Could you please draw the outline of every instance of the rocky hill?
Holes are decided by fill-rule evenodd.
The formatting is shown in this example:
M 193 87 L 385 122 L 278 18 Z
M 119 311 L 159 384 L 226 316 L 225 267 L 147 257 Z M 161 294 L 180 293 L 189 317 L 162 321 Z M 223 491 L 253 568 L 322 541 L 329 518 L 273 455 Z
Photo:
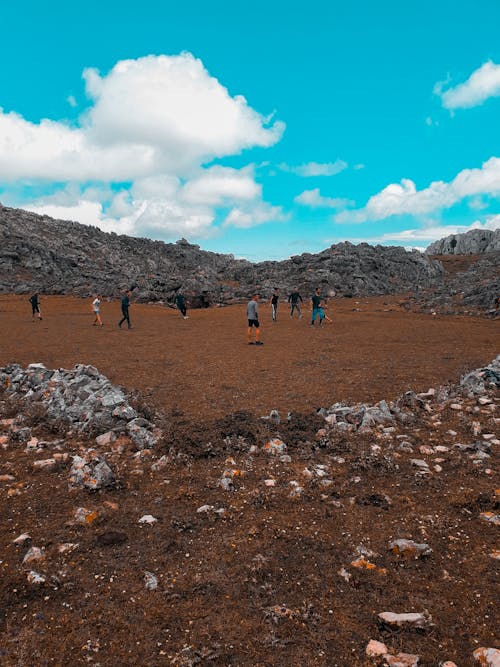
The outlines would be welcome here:
M 425 252 L 429 255 L 472 255 L 500 251 L 500 228 L 493 231 L 489 230 L 474 229 L 462 234 L 453 234 L 439 240 L 429 245 Z
M 48 294 L 73 294 L 85 296 L 98 292 L 106 296 L 116 296 L 123 287 L 134 289 L 134 300 L 171 302 L 179 288 L 189 297 L 192 306 L 234 302 L 247 297 L 257 288 L 267 297 L 276 285 L 286 292 L 296 285 L 306 296 L 319 284 L 325 294 L 364 296 L 403 292 L 437 285 L 441 280 L 444 270 L 439 262 L 416 251 L 408 252 L 400 247 L 387 247 L 341 243 L 316 254 L 305 253 L 280 262 L 263 262 L 255 264 L 227 255 L 204 251 L 184 240 L 172 244 L 104 232 L 94 227 L 66 221 L 56 220 L 22 210 L 0 206 L 0 291 L 22 293 L 37 291 Z

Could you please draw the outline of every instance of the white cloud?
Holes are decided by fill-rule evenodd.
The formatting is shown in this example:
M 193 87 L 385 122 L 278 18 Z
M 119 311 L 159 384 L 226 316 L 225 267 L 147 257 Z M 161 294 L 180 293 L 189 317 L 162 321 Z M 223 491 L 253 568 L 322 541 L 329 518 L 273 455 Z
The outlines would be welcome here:
M 348 163 L 338 158 L 335 162 L 323 163 L 311 162 L 296 166 L 291 166 L 284 163 L 280 164 L 279 167 L 282 171 L 287 171 L 303 177 L 332 176 L 337 174 L 344 170 L 348 167 Z
M 486 61 L 483 65 L 473 72 L 469 78 L 465 82 L 453 87 L 443 90 L 448 81 L 437 83 L 434 88 L 434 93 L 441 97 L 442 105 L 446 108 L 451 110 L 459 108 L 470 108 L 483 104 L 488 98 L 500 96 L 500 66 L 490 61 Z
M 215 166 L 205 170 L 198 176 L 187 182 L 180 192 L 180 196 L 183 201 L 194 204 L 220 205 L 229 200 L 252 200 L 261 195 L 261 188 L 255 181 L 253 175 L 253 169 L 249 167 L 239 170 L 227 167 Z
M 289 215 L 285 214 L 280 206 L 272 206 L 264 202 L 260 202 L 252 207 L 235 207 L 229 213 L 224 222 L 224 226 L 233 226 L 239 228 L 248 228 L 257 225 L 269 222 L 284 222 L 289 219 Z
M 293 199 L 298 204 L 315 208 L 341 208 L 353 204 L 353 202 L 347 199 L 341 198 L 336 198 L 321 196 L 319 187 L 314 189 L 304 191 Z
M 386 219 L 391 216 L 407 214 L 414 215 L 420 215 L 443 209 L 448 208 L 467 197 L 474 197 L 487 194 L 495 196 L 500 194 L 500 158 L 492 157 L 479 168 L 462 170 L 451 182 L 437 181 L 431 183 L 429 187 L 419 191 L 413 181 L 409 179 L 402 179 L 400 183 L 389 184 L 381 191 L 369 199 L 365 207 L 351 211 L 344 211 L 338 214 L 335 218 L 337 222 L 361 222 Z
M 217 207 L 232 207 L 243 216 L 251 212 L 256 225 L 265 217 L 279 216 L 281 210 L 262 201 L 261 186 L 256 182 L 253 165 L 240 169 L 217 166 L 203 168 L 204 164 L 217 158 L 238 154 L 246 148 L 271 146 L 281 138 L 285 124 L 252 109 L 242 95 L 232 96 L 222 84 L 208 73 L 201 61 L 187 52 L 176 56 L 152 56 L 119 62 L 104 76 L 94 69 L 86 69 L 83 75 L 90 104 L 75 127 L 47 118 L 35 124 L 17 114 L 0 112 L 0 184 L 63 182 L 68 185 L 55 194 L 30 202 L 16 202 L 25 208 L 131 234 L 150 234 L 162 238 L 208 236 L 217 217 Z M 131 182 L 129 188 L 113 192 L 113 183 Z M 85 191 L 83 184 L 89 181 L 101 184 Z M 76 100 L 71 95 L 67 100 L 72 107 Z
M 75 107 L 77 106 L 77 102 L 74 96 L 73 95 L 69 95 L 66 100 L 70 106 L 74 108 Z
M 32 211 L 42 215 L 46 215 L 56 219 L 77 221 L 89 225 L 97 225 L 97 222 L 102 220 L 102 207 L 100 203 L 90 201 L 80 200 L 71 205 L 66 205 L 54 203 L 27 205 L 25 206 L 26 210 Z
M 280 140 L 285 125 L 277 120 L 267 128 L 266 118 L 250 107 L 242 95 L 231 97 L 227 89 L 208 73 L 201 61 L 188 52 L 175 56 L 152 56 L 118 62 L 108 75 L 102 78 L 94 68 L 83 71 L 87 92 L 94 102 L 86 117 L 89 136 L 99 145 L 111 145 L 125 143 L 155 147 L 160 152 L 163 165 L 177 170 L 218 157 L 235 154 L 254 146 L 268 147 Z

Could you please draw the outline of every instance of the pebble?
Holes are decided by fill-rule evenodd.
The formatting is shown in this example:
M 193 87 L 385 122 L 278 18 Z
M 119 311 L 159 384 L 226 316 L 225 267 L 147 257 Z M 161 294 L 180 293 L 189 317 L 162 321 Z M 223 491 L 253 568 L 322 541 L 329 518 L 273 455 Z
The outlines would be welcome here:
M 418 667 L 420 659 L 419 655 L 403 653 L 400 653 L 395 655 L 387 654 L 384 656 L 384 660 L 388 667 Z
M 46 459 L 34 461 L 32 465 L 34 469 L 52 471 L 56 468 L 57 462 L 55 458 Z
M 404 613 L 384 612 L 378 614 L 379 623 L 391 627 L 406 628 L 404 627 L 415 628 L 426 628 L 432 626 L 432 620 L 431 616 L 424 613 L 414 613 L 416 612 Z
M 36 561 L 43 560 L 44 558 L 44 553 L 42 549 L 38 547 L 32 546 L 25 555 L 22 562 L 24 564 L 29 564 Z
M 144 574 L 144 578 L 145 586 L 147 590 L 153 590 L 157 589 L 158 585 L 158 581 L 157 577 L 151 572 L 147 571 Z
M 287 448 L 286 444 L 282 440 L 278 438 L 274 438 L 267 442 L 264 446 L 264 451 L 272 455 L 279 455 L 284 454 Z
M 98 511 L 88 509 L 83 507 L 80 507 L 75 510 L 74 518 L 77 523 L 84 524 L 90 524 L 94 522 L 98 517 Z
M 482 667 L 500 667 L 500 650 L 493 648 L 488 648 L 482 647 L 475 650 L 473 654 L 475 661 Z
M 42 575 L 35 571 L 32 570 L 28 572 L 27 577 L 28 582 L 35 585 L 42 585 L 46 583 L 46 578 Z
M 498 526 L 500 525 L 500 515 L 492 512 L 482 512 L 479 516 L 480 519 L 488 523 Z
M 155 523 L 158 522 L 158 519 L 152 515 L 148 514 L 147 515 L 143 515 L 139 520 L 140 525 L 141 524 L 148 524 L 150 525 Z
M 417 543 L 412 540 L 406 539 L 395 539 L 389 545 L 389 549 L 396 555 L 407 557 L 412 557 L 417 558 L 432 555 L 432 548 L 426 543 Z
M 385 644 L 376 640 L 371 639 L 366 647 L 365 653 L 367 657 L 379 657 L 383 656 L 388 653 L 388 649 Z

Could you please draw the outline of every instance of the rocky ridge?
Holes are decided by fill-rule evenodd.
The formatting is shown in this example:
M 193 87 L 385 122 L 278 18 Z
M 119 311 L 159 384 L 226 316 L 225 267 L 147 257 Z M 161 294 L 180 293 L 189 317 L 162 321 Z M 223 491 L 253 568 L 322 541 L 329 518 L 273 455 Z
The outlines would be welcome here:
M 57 659 L 67 664 L 167 664 L 192 667 L 198 664 L 275 664 L 415 666 L 476 664 L 496 667 L 500 656 L 494 645 L 497 625 L 494 571 L 500 555 L 494 540 L 500 524 L 498 491 L 494 490 L 494 473 L 498 450 L 500 355 L 492 363 L 464 375 L 459 384 L 432 388 L 420 394 L 409 391 L 392 401 L 353 405 L 337 403 L 312 415 L 280 415 L 275 409 L 261 419 L 236 415 L 197 431 L 192 446 L 174 415 L 145 414 L 129 395 L 91 367 L 80 365 L 71 370 L 50 370 L 37 363 L 24 368 L 13 364 L 0 370 L 0 486 L 6 529 L 0 537 L 0 584 L 2 659 L 5 665 L 20 664 L 28 654 L 32 661 Z M 134 439 L 134 424 L 145 429 L 152 439 Z M 54 633 L 67 639 L 54 647 Z
M 479 256 L 468 266 L 457 272 L 446 272 L 441 282 L 434 287 L 411 294 L 409 304 L 422 310 L 447 314 L 486 314 L 495 318 L 500 317 L 500 309 L 495 308 L 495 301 L 500 295 L 500 251 L 492 251 Z
M 467 255 L 480 254 L 500 251 L 500 227 L 495 230 L 488 230 L 474 229 L 464 233 L 450 235 L 430 244 L 424 252 L 428 255 Z
M 94 227 L 63 221 L 0 205 L 0 291 L 22 293 L 37 291 L 48 294 L 73 294 L 83 296 L 100 293 L 106 296 L 117 296 L 122 288 L 132 288 L 135 300 L 172 303 L 177 291 L 182 290 L 189 299 L 192 307 L 221 303 L 225 304 L 244 299 L 258 288 L 267 297 L 277 285 L 286 293 L 296 286 L 308 296 L 317 285 L 327 295 L 335 293 L 347 296 L 375 295 L 411 291 L 416 285 L 425 288 L 439 283 L 443 270 L 440 263 L 416 251 L 408 252 L 400 247 L 388 247 L 340 243 L 318 254 L 305 253 L 281 262 L 261 262 L 255 264 L 226 255 L 203 251 L 197 246 L 182 240 L 172 244 L 105 233 Z

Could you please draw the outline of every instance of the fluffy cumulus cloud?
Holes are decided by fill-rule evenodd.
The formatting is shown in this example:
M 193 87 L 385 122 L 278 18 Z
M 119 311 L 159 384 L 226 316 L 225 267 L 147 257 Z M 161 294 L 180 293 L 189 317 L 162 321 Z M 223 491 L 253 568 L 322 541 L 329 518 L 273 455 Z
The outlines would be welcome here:
M 294 202 L 300 205 L 307 206 L 313 208 L 343 208 L 353 204 L 353 202 L 344 198 L 336 198 L 321 196 L 319 187 L 311 190 L 305 190 L 294 198 Z
M 422 215 L 450 207 L 466 198 L 484 195 L 496 196 L 500 195 L 500 158 L 492 157 L 479 168 L 462 170 L 451 182 L 437 181 L 431 183 L 428 187 L 418 191 L 415 184 L 411 179 L 402 179 L 400 183 L 390 184 L 369 199 L 365 207 L 350 211 L 343 211 L 336 215 L 336 222 L 362 222 L 380 220 L 397 215 Z
M 232 96 L 226 88 L 206 70 L 202 62 L 189 53 L 173 56 L 153 56 L 118 62 L 108 74 L 102 76 L 96 69 L 86 69 L 83 75 L 90 104 L 75 126 L 47 119 L 35 124 L 12 112 L 7 114 L 0 108 L 0 183 L 6 191 L 19 182 L 72 184 L 58 193 L 59 201 L 54 196 L 31 202 L 30 208 L 61 218 L 69 218 L 128 233 L 150 233 L 164 238 L 210 235 L 217 216 L 217 207 L 245 212 L 250 218 L 255 211 L 255 224 L 260 224 L 263 210 L 274 208 L 262 201 L 261 186 L 256 182 L 253 167 L 238 169 L 217 166 L 203 167 L 215 159 L 238 154 L 250 147 L 268 147 L 279 141 L 284 129 L 283 123 L 262 115 L 252 108 L 241 95 Z M 83 185 L 89 182 L 101 183 L 100 198 L 88 199 L 90 192 Z M 116 184 L 125 182 L 131 184 L 126 191 L 116 192 Z
M 299 176 L 306 177 L 333 176 L 348 168 L 348 163 L 340 159 L 338 159 L 333 162 L 325 163 L 311 162 L 296 166 L 291 166 L 284 163 L 280 164 L 279 166 L 282 171 L 293 173 Z
M 488 98 L 500 96 L 500 66 L 490 61 L 486 61 L 483 65 L 473 72 L 469 78 L 463 83 L 445 89 L 449 82 L 439 82 L 435 85 L 434 92 L 441 97 L 442 103 L 445 108 L 452 110 L 459 108 L 470 108 L 483 104 Z
M 289 214 L 286 214 L 280 206 L 273 206 L 261 201 L 258 205 L 249 207 L 234 207 L 227 216 L 224 222 L 224 226 L 231 226 L 239 228 L 247 228 L 258 224 L 262 224 L 268 222 L 286 222 L 290 218 Z

